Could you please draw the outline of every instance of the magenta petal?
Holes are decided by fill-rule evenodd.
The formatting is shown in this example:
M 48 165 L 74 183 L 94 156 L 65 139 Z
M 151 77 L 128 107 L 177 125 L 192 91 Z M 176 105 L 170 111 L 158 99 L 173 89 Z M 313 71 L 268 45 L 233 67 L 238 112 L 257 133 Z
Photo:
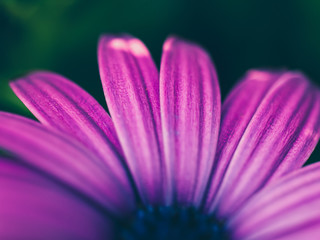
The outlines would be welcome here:
M 250 199 L 237 214 L 233 215 L 229 222 L 229 226 L 233 231 L 234 239 L 298 239 L 318 239 L 320 236 L 320 163 L 316 163 L 301 169 L 282 178 L 274 182 L 262 190 Z
M 98 156 L 103 161 L 107 168 L 111 168 L 114 173 L 120 179 L 124 182 L 127 181 L 126 185 L 130 185 L 129 180 L 131 176 L 127 173 L 122 153 L 111 118 L 95 99 L 77 85 L 65 78 L 57 74 L 48 72 L 34 72 L 18 80 L 11 82 L 10 84 L 15 93 L 34 115 L 44 124 L 57 129 L 77 139 Z
M 71 192 L 65 189 L 64 187 L 49 179 L 40 173 L 25 166 L 23 167 L 12 161 L 0 157 L 0 239 L 108 239 L 112 233 L 110 223 L 107 218 L 96 209 Z
M 40 170 L 71 188 L 75 191 L 111 212 L 115 214 L 125 213 L 132 210 L 134 206 L 134 197 L 131 186 L 128 184 L 128 180 L 123 175 L 121 179 L 111 168 L 108 168 L 93 154 L 77 141 L 57 131 L 48 128 L 37 122 L 14 115 L 6 113 L 0 113 L 0 148 L 10 152 L 24 161 L 24 163 Z
M 206 202 L 206 207 L 209 212 L 217 210 L 221 216 L 226 216 L 236 209 L 255 192 L 273 180 L 284 175 L 289 172 L 302 166 L 313 150 L 319 138 L 320 126 L 320 93 L 302 74 L 293 72 L 277 73 L 272 73 L 264 71 L 251 71 L 229 95 L 222 107 L 222 115 L 221 128 L 217 150 L 216 164 L 214 168 Z
M 113 164 L 113 168 L 124 170 L 119 161 L 120 146 L 118 142 L 113 124 L 111 119 L 105 110 L 100 106 L 98 102 L 86 92 L 74 83 L 57 74 L 48 72 L 34 72 L 16 81 L 11 82 L 10 84 L 15 93 L 28 108 L 43 124 L 48 125 L 67 133 L 80 141 L 94 152 L 109 165 Z
M 197 45 L 174 38 L 170 38 L 164 43 L 160 75 L 160 92 L 161 112 L 165 154 L 170 175 L 173 180 L 170 194 L 174 201 L 180 204 L 186 204 L 199 205 L 205 189 L 213 162 L 215 153 L 219 129 L 220 117 L 220 94 L 216 71 L 210 58 L 206 52 Z
M 100 73 L 106 99 L 117 133 L 121 145 L 130 170 L 136 183 L 141 196 L 144 202 L 153 203 L 159 203 L 163 202 L 164 190 L 163 176 L 165 176 L 161 154 L 161 129 L 159 105 L 159 89 L 158 72 L 152 59 L 147 49 L 141 41 L 135 38 L 129 36 L 117 37 L 105 35 L 100 38 L 98 52 L 98 57 Z

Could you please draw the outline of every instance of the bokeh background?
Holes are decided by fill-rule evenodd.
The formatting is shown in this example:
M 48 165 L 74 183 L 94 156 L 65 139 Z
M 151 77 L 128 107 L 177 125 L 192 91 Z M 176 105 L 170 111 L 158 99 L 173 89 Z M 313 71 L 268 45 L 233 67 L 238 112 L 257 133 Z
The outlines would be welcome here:
M 134 0 L 130 1 L 114 0 L 0 0 L 0 110 L 13 112 L 30 117 L 33 117 L 14 95 L 8 86 L 9 81 L 32 70 L 43 69 L 54 71 L 66 76 L 79 84 L 94 96 L 106 108 L 99 78 L 96 53 L 98 36 L 103 33 L 129 33 L 138 37 L 147 44 L 158 66 L 160 61 L 162 43 L 168 35 L 173 34 L 198 42 L 209 51 L 214 60 L 220 80 L 223 99 L 236 82 L 251 68 L 290 69 L 303 71 L 315 84 L 320 84 L 320 0 L 283 0 L 279 1 L 265 0 L 200 0 L 196 1 L 184 0 Z M 320 147 L 318 146 L 309 163 L 320 160 Z

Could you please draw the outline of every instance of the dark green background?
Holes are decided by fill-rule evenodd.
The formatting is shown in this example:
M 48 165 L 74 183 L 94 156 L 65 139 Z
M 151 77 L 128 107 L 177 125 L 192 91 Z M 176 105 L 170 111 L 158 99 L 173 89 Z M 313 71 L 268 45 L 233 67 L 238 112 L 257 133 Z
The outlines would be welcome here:
M 276 1 L 258 0 L 218 0 L 214 1 L 162 0 L 134 0 L 130 1 L 118 0 L 105 1 L 73 0 L 0 0 L 0 109 L 25 115 L 32 116 L 8 88 L 8 81 L 34 69 L 45 69 L 57 72 L 75 81 L 92 94 L 99 102 L 105 106 L 98 71 L 96 56 L 97 41 L 100 34 L 107 33 L 127 32 L 140 38 L 146 43 L 159 66 L 162 43 L 169 34 L 175 34 L 199 43 L 209 51 L 215 62 L 220 79 L 222 95 L 224 97 L 239 78 L 250 68 L 284 68 L 301 70 L 316 83 L 320 83 L 320 0 L 280 0 Z M 310 161 L 317 161 L 320 155 L 319 146 Z

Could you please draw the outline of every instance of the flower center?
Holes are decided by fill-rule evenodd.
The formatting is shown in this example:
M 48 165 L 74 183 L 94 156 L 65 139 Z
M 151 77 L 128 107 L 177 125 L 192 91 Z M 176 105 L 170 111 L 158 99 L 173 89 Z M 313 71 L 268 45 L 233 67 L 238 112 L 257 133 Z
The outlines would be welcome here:
M 223 222 L 218 220 L 212 216 L 205 215 L 201 213 L 193 208 L 167 207 L 149 207 L 140 209 L 120 227 L 118 228 L 117 237 L 118 240 L 151 240 L 149 239 L 158 240 L 177 240 L 181 239 L 186 240 L 192 240 L 196 239 L 201 240 L 213 240 L 230 239 L 230 235 Z

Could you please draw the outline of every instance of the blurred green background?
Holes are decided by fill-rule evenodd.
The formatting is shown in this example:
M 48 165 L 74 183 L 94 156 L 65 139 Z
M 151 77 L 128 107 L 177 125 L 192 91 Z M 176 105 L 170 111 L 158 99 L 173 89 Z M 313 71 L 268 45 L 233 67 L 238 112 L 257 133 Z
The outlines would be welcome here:
M 196 1 L 182 0 L 134 0 L 130 1 L 118 0 L 103 1 L 69 0 L 0 0 L 0 110 L 10 111 L 31 117 L 31 115 L 14 95 L 8 86 L 8 81 L 35 69 L 45 69 L 57 72 L 75 81 L 89 92 L 104 106 L 105 104 L 99 78 L 96 56 L 97 41 L 100 34 L 126 32 L 136 36 L 143 40 L 149 48 L 157 64 L 160 62 L 162 43 L 168 35 L 173 34 L 198 42 L 209 51 L 215 62 L 220 79 L 223 99 L 235 83 L 249 68 L 284 68 L 301 70 L 316 83 L 320 84 L 320 0 L 284 0 L 280 1 L 262 0 L 200 0 Z M 311 161 L 320 160 L 320 151 L 318 147 Z

